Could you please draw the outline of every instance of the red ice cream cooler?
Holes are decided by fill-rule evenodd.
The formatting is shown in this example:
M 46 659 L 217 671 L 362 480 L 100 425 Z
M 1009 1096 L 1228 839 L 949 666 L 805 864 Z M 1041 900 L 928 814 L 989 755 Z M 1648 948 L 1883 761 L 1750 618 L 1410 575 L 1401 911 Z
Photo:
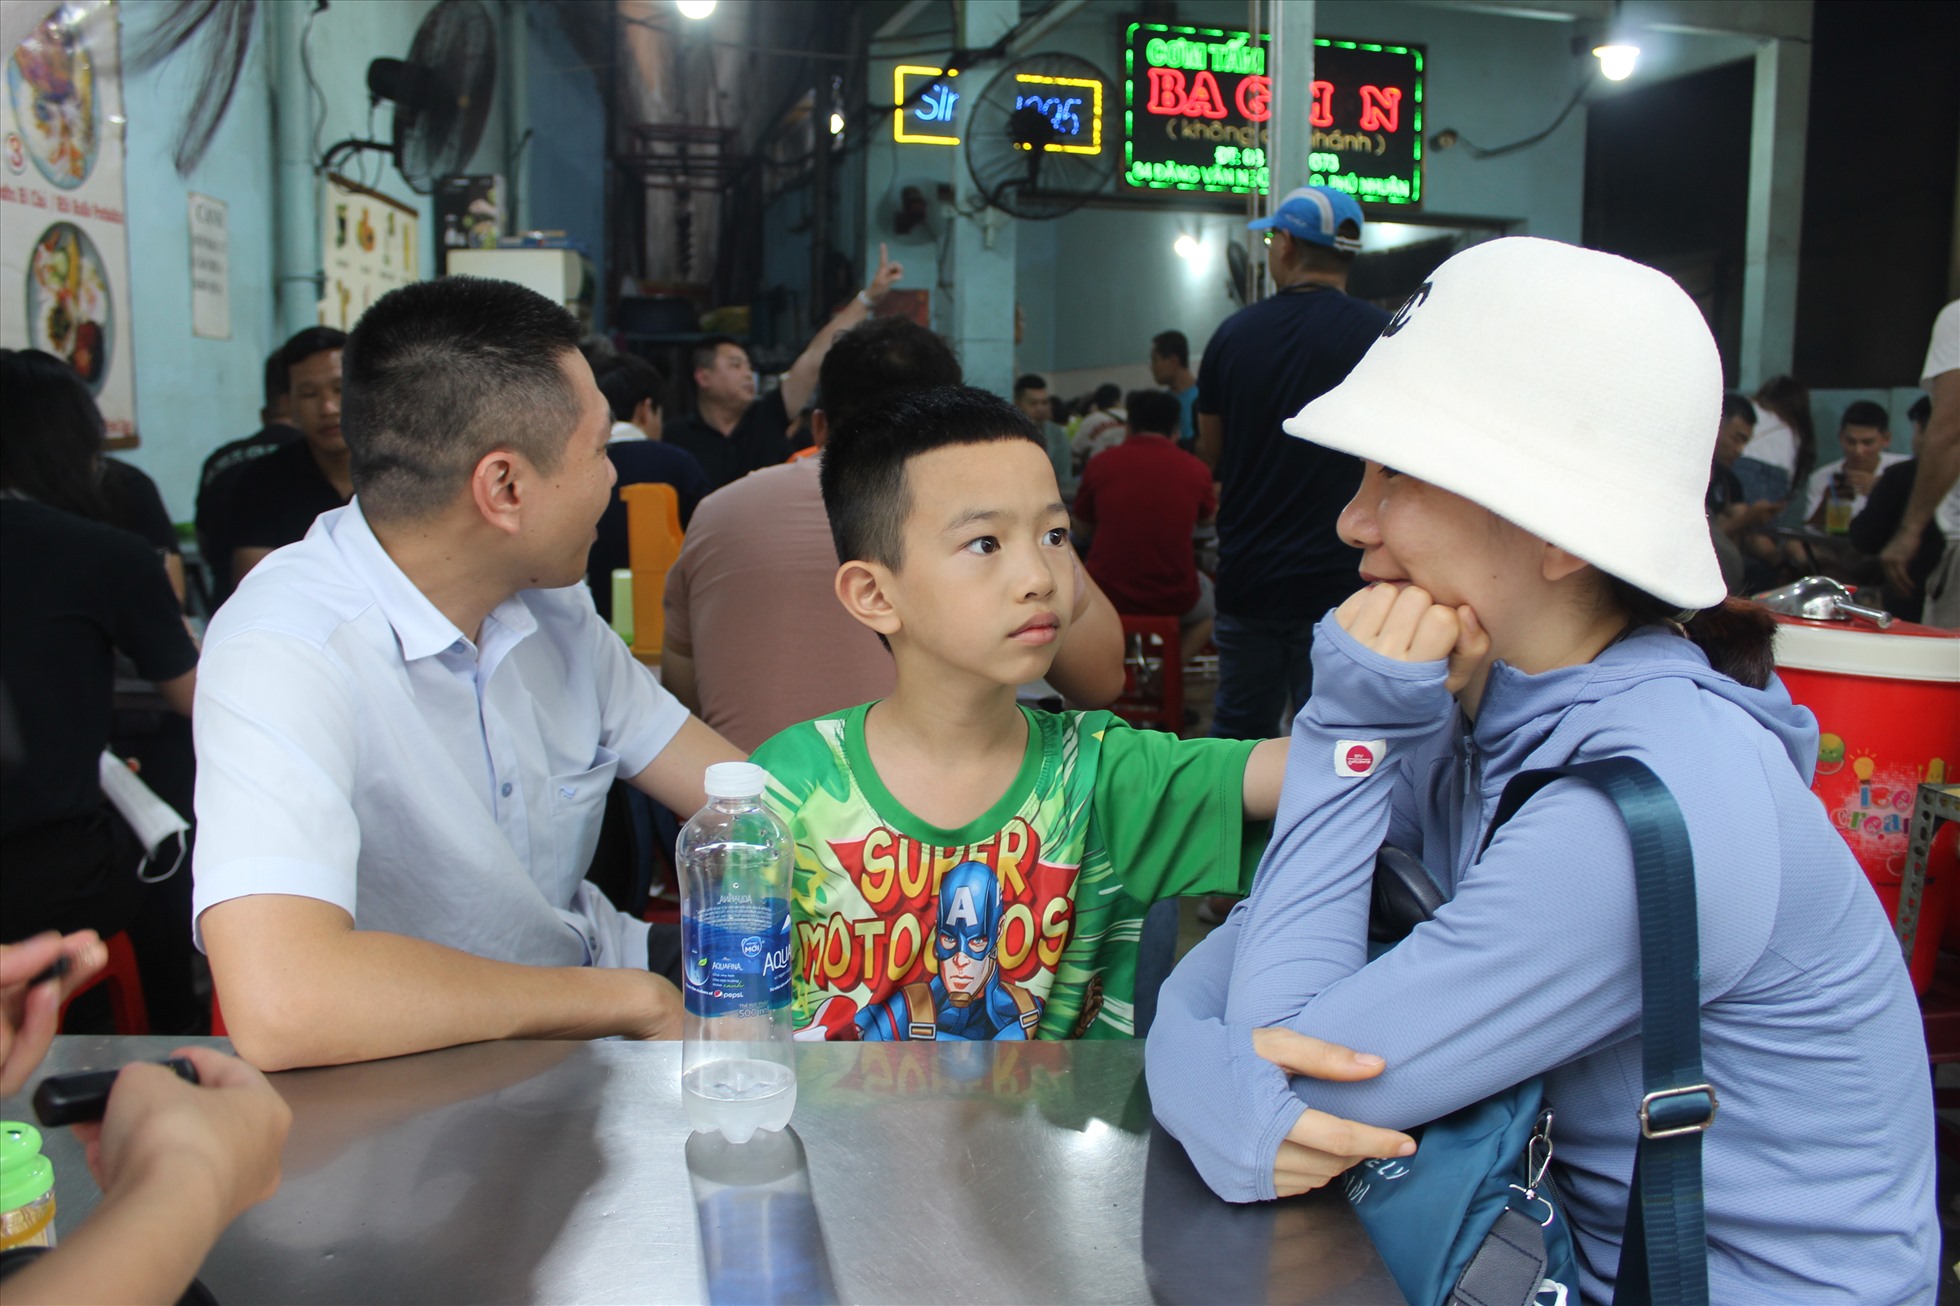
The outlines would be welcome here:
M 1779 613 L 1775 647 L 1776 670 L 1794 701 L 1814 711 L 1820 730 L 1817 765 L 1812 787 L 1876 890 L 1889 919 L 1896 919 L 1913 811 L 1920 782 L 1948 783 L 1960 777 L 1960 633 L 1896 620 L 1883 629 L 1868 621 L 1809 620 Z M 1933 846 L 1909 970 L 1917 992 L 1929 986 L 1942 937 L 1960 942 L 1960 901 L 1948 906 L 1960 881 L 1953 825 L 1949 822 Z

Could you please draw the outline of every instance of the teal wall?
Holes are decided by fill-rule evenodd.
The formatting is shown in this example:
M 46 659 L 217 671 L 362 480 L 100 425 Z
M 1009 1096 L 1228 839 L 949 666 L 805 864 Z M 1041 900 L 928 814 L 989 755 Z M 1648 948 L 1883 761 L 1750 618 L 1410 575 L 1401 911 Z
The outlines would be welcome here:
M 576 52 L 545 5 L 524 5 L 521 22 L 521 117 L 511 123 L 514 169 L 504 169 L 517 197 L 518 230 L 559 229 L 581 245 L 593 264 L 599 292 L 595 296 L 595 320 L 603 328 L 609 271 L 605 259 L 605 108 L 602 90 L 594 72 Z M 532 135 L 518 148 L 527 127 Z
M 312 322 L 316 290 L 299 282 L 284 315 L 277 308 L 281 277 L 317 273 L 319 202 L 309 180 L 292 208 L 296 230 L 282 234 L 278 184 L 279 123 L 284 120 L 310 155 L 315 134 L 323 148 L 344 137 L 370 135 L 365 72 L 371 58 L 406 55 L 416 27 L 435 0 L 370 0 L 332 5 L 316 21 L 310 53 L 326 113 L 319 117 L 299 68 L 298 45 L 309 4 L 302 0 L 264 0 L 247 67 L 214 144 L 190 178 L 178 178 L 170 157 L 198 58 L 196 46 L 148 73 L 125 77 L 128 217 L 139 447 L 125 456 L 156 479 L 174 520 L 190 520 L 198 470 L 212 447 L 257 429 L 264 357 L 288 334 Z M 232 337 L 222 341 L 196 339 L 189 330 L 188 191 L 223 199 L 229 207 Z M 413 194 L 383 154 L 363 154 L 343 168 L 344 173 L 417 208 L 424 217 L 424 259 L 434 256 L 431 200 Z M 507 166 L 505 114 L 494 109 L 469 171 L 498 172 Z M 133 46 L 168 7 L 162 0 L 122 0 L 124 46 Z M 504 0 L 489 0 L 502 47 L 509 43 L 516 9 Z M 309 255 L 298 268 L 279 266 L 281 235 Z M 385 104 L 374 115 L 372 134 L 385 140 L 391 125 Z
M 182 58 L 145 76 L 124 78 L 127 125 L 126 189 L 139 449 L 121 455 L 156 479 L 174 520 L 190 520 L 199 466 L 211 447 L 257 429 L 264 359 L 277 337 L 274 320 L 272 196 L 268 182 L 272 155 L 272 120 L 265 44 L 255 40 L 246 72 L 212 147 L 188 182 L 176 174 L 170 158 L 189 87 Z M 228 204 L 231 334 L 228 340 L 197 339 L 190 332 L 189 190 Z M 121 6 L 124 47 L 131 48 L 168 7 L 162 0 L 126 0 Z

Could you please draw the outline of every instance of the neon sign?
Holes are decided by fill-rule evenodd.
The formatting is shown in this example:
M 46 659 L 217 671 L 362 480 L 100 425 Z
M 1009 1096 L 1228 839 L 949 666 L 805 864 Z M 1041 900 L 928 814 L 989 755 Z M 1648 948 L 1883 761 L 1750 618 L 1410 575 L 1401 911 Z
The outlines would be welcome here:
M 950 82 L 958 76 L 958 71 L 927 67 L 899 65 L 894 70 L 893 140 L 918 144 L 957 145 L 960 137 L 951 130 L 961 93 L 951 88 Z
M 1015 79 L 1019 87 L 1027 88 L 1016 95 L 1016 109 L 1033 106 L 1041 111 L 1061 138 L 1043 145 L 1046 152 L 1098 155 L 1102 149 L 1103 83 L 1098 79 L 1056 77 L 1034 74 L 1018 74 Z
M 1048 152 L 1094 155 L 1102 152 L 1104 85 L 1100 79 L 1057 77 L 1027 73 L 1016 75 L 1015 111 L 1032 107 L 1043 115 L 1058 137 L 1042 146 Z M 959 71 L 901 64 L 894 69 L 893 140 L 907 144 L 958 145 L 961 139 L 958 124 L 964 113 L 959 106 L 964 95 L 951 84 Z
M 1271 38 L 1246 32 L 1135 22 L 1126 27 L 1125 182 L 1137 189 L 1269 194 L 1273 188 L 1268 159 L 1272 93 L 1267 61 Z M 1326 38 L 1315 39 L 1315 75 L 1305 112 L 1312 135 L 1307 183 L 1343 189 L 1366 203 L 1417 204 L 1421 198 L 1421 121 L 1425 58 L 1422 48 Z

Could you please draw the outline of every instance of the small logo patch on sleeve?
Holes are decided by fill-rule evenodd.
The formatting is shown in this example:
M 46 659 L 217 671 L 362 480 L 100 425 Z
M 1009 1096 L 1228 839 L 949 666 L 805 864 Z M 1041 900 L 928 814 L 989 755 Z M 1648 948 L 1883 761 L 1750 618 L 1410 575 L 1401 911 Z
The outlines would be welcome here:
M 1333 755 L 1335 774 L 1344 777 L 1363 777 L 1374 773 L 1385 758 L 1385 739 L 1351 740 L 1342 739 L 1335 742 Z

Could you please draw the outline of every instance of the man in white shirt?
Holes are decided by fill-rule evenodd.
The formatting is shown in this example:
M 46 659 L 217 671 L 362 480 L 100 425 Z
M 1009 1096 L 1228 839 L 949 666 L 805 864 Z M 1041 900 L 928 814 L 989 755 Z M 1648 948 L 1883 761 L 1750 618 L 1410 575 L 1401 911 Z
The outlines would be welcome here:
M 1833 483 L 1841 476 L 1852 494 L 1851 516 L 1862 509 L 1877 478 L 1888 467 L 1905 459 L 1906 455 L 1889 453 L 1889 418 L 1884 408 L 1872 401 L 1860 400 L 1849 405 L 1842 416 L 1838 438 L 1845 457 L 1815 469 L 1806 486 L 1805 520 L 1815 525 L 1821 524 L 1823 505 Z
M 1932 411 L 1921 442 L 1912 496 L 1892 539 L 1879 554 L 1889 584 L 1907 593 L 1915 587 L 1907 571 L 1926 524 L 1932 520 L 1946 537 L 1946 548 L 1940 563 L 1927 582 L 1923 620 L 1926 624 L 1960 630 L 1960 299 L 1946 304 L 1935 321 L 1920 384 L 1932 398 Z
M 742 756 L 661 689 L 598 617 L 581 578 L 615 476 L 606 452 L 611 412 L 577 350 L 578 325 L 560 306 L 510 283 L 448 277 L 395 290 L 368 309 L 346 347 L 343 416 L 357 497 L 259 565 L 211 623 L 194 714 L 198 756 L 195 918 L 239 1053 L 266 1069 L 373 1059 L 491 1038 L 671 1037 L 679 1031 L 680 997 L 668 978 L 679 942 L 627 917 L 585 880 L 607 791 L 616 774 L 679 812 L 700 806 L 705 765 Z

